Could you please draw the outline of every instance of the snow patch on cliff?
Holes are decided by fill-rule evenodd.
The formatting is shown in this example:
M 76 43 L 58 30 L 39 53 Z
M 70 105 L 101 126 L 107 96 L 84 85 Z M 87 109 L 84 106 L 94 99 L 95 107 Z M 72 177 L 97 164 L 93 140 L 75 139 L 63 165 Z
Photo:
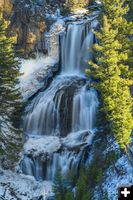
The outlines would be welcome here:
M 49 56 L 47 56 L 37 55 L 37 57 L 35 59 L 21 60 L 20 74 L 21 72 L 22 74 L 19 79 L 20 83 L 20 90 L 23 97 L 25 99 L 29 98 L 31 96 L 39 90 L 44 84 L 43 80 L 48 74 L 49 73 L 51 72 L 53 67 L 58 63 L 58 60 Z
M 120 154 L 118 159 L 116 161 L 114 165 L 116 166 L 110 166 L 105 173 L 104 178 L 103 185 L 102 183 L 103 191 L 108 194 L 108 198 L 111 200 L 117 200 L 118 198 L 118 188 L 124 186 L 129 186 L 133 185 L 133 167 L 129 161 L 127 155 L 124 154 L 120 152 L 120 149 L 118 143 L 115 139 L 109 138 L 108 139 L 109 144 L 107 149 L 103 152 L 103 154 L 107 154 L 112 151 L 114 151 L 119 154 Z
M 4 170 L 0 169 L 0 200 L 3 196 L 3 199 L 8 200 L 28 200 L 33 199 L 31 200 L 41 199 L 46 200 L 48 196 L 53 196 L 52 189 L 52 184 L 50 181 L 46 181 L 40 182 L 36 181 L 33 176 L 27 176 L 22 174 L 18 174 L 10 171 L 11 170 Z
M 118 172 L 117 172 L 111 167 L 107 170 L 105 180 L 103 184 L 103 191 L 108 193 L 108 198 L 111 200 L 117 200 L 118 198 L 118 188 L 122 186 L 129 186 L 133 185 L 133 168 L 125 155 L 122 156 L 122 157 L 118 159 L 115 165 L 118 170 Z

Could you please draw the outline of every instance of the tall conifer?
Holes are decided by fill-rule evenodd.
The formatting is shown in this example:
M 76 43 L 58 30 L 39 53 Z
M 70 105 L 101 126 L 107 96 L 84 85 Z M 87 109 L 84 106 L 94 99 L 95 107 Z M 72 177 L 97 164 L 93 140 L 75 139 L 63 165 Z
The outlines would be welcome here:
M 17 159 L 19 151 L 21 147 L 22 138 L 21 135 L 21 130 L 19 130 L 19 122 L 21 113 L 20 112 L 22 107 L 21 104 L 21 99 L 20 94 L 17 87 L 17 82 L 18 82 L 17 78 L 19 75 L 18 61 L 15 58 L 15 52 L 13 48 L 13 44 L 15 43 L 16 38 L 8 38 L 6 35 L 6 31 L 8 26 L 8 22 L 3 19 L 3 16 L 1 12 L 0 15 L 0 143 L 1 155 L 5 155 L 6 164 L 7 162 L 12 163 L 10 161 L 14 162 Z
M 96 32 L 96 35 L 99 40 L 99 44 L 95 44 L 94 48 L 96 52 L 96 63 L 91 62 L 90 65 L 92 66 L 90 70 L 86 70 L 87 74 L 89 74 L 96 82 L 95 86 L 99 91 L 101 96 L 102 106 L 102 111 L 106 114 L 106 119 L 109 123 L 110 130 L 112 131 L 118 141 L 119 144 L 122 149 L 126 149 L 127 145 L 131 142 L 131 132 L 133 128 L 133 120 L 131 111 L 132 105 L 132 99 L 130 93 L 130 87 L 133 82 L 132 79 L 132 70 L 130 64 L 131 48 L 131 41 L 129 36 L 132 32 L 132 23 L 127 21 L 125 16 L 128 11 L 128 7 L 126 5 L 124 0 L 113 0 L 111 1 L 107 0 L 103 0 L 103 14 L 101 22 L 101 30 L 98 32 Z

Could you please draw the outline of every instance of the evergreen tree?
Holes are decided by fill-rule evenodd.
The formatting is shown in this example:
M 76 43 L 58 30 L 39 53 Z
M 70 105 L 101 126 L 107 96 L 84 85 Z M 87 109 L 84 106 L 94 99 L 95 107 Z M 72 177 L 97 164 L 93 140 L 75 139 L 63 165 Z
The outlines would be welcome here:
M 119 49 L 120 54 L 122 51 L 123 55 L 120 61 L 122 70 L 125 70 L 125 68 L 122 63 L 130 65 L 130 63 L 132 68 L 132 49 L 131 40 L 129 36 L 133 34 L 133 23 L 129 21 L 126 20 L 126 17 L 129 12 L 130 14 L 130 9 L 132 8 L 132 4 L 130 0 L 112 0 L 111 2 L 106 0 L 104 0 L 102 1 L 103 5 L 103 10 L 104 8 L 103 16 L 104 14 L 107 16 L 109 24 L 110 24 L 112 29 L 117 30 L 116 38 L 120 43 L 122 45 Z M 125 71 L 125 73 L 126 75 L 127 71 Z
M 91 200 L 91 199 L 88 186 L 88 181 L 87 170 L 84 168 L 83 167 L 80 171 L 80 175 L 78 180 L 77 182 L 76 189 L 77 187 L 76 192 L 76 198 L 74 199 L 78 200 L 82 200 L 80 199 L 85 200 Z
M 1 12 L 0 17 L 0 106 L 0 137 L 1 155 L 6 155 L 5 160 L 11 164 L 11 160 L 13 163 L 17 159 L 19 151 L 21 147 L 22 139 L 21 134 L 21 130 L 17 129 L 19 128 L 19 122 L 21 113 L 20 112 L 22 107 L 21 104 L 21 99 L 20 94 L 17 87 L 17 82 L 18 82 L 17 78 L 20 74 L 19 73 L 18 62 L 15 58 L 15 52 L 13 48 L 13 44 L 15 43 L 15 38 L 8 38 L 6 35 L 6 31 L 8 26 L 8 22 L 3 19 L 3 16 Z
M 54 185 L 53 190 L 55 194 L 55 199 L 58 200 L 73 200 L 73 195 L 71 191 L 71 182 L 68 176 L 69 175 L 61 175 L 63 174 L 59 171 L 57 171 L 55 177 L 54 181 Z
M 104 10 L 102 19 L 101 24 L 102 27 L 100 32 L 96 32 L 96 35 L 99 40 L 99 44 L 95 44 L 94 48 L 96 52 L 96 59 L 97 63 L 90 62 L 92 68 L 86 71 L 96 82 L 95 86 L 99 91 L 101 96 L 102 106 L 102 111 L 106 114 L 106 119 L 109 123 L 110 130 L 112 131 L 117 139 L 119 144 L 122 149 L 126 149 L 126 147 L 131 141 L 131 132 L 133 128 L 133 120 L 131 111 L 132 105 L 132 99 L 130 93 L 130 87 L 133 82 L 131 79 L 133 75 L 130 66 L 131 46 L 131 42 L 129 38 L 129 34 L 131 34 L 132 30 L 132 23 L 128 23 L 124 15 L 128 12 L 128 7 L 124 5 L 124 0 L 112 0 L 114 1 L 103 0 L 103 6 Z
M 80 175 L 78 179 L 77 181 L 76 179 L 76 187 L 73 184 L 72 186 L 73 179 L 72 181 L 71 171 L 68 172 L 68 174 L 63 175 L 58 171 L 56 174 L 54 182 L 54 186 L 53 190 L 55 194 L 55 200 L 86 200 L 90 200 L 90 194 L 88 188 L 88 181 L 87 170 L 86 168 L 82 168 L 80 171 Z M 73 189 L 74 187 L 76 188 L 75 191 L 74 193 Z

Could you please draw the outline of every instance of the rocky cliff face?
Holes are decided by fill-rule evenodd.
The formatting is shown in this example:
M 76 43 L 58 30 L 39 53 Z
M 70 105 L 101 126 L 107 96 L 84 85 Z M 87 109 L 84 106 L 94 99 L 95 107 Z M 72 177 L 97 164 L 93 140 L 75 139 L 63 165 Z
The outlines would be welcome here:
M 1 10 L 4 11 L 5 17 L 9 17 L 11 14 L 13 10 L 13 4 L 12 0 L 6 0 L 6 3 L 5 0 L 1 0 L 0 3 L 0 12 Z
M 45 47 L 45 32 L 47 32 L 48 31 L 51 24 L 56 21 L 56 17 L 59 13 L 58 12 L 58 8 L 61 3 L 63 3 L 63 1 L 55 0 L 7 0 L 5 4 L 5 0 L 1 0 L 0 3 L 0 10 L 4 10 L 4 16 L 9 19 L 10 19 L 11 22 L 9 26 L 9 34 L 15 36 L 13 35 L 17 36 L 17 40 L 16 49 L 21 50 L 23 51 L 25 56 L 28 55 L 28 56 L 33 54 L 32 53 L 36 51 L 46 53 L 47 51 Z

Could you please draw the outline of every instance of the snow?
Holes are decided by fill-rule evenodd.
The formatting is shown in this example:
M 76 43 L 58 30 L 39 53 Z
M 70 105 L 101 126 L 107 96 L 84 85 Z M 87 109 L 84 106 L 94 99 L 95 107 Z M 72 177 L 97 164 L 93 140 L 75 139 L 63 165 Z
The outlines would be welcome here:
M 102 4 L 101 0 L 96 0 L 95 2 L 100 5 Z
M 66 137 L 62 139 L 62 142 L 65 147 L 71 148 L 82 145 L 91 145 L 94 135 L 95 134 L 93 134 L 87 130 L 83 130 L 85 131 L 80 131 L 71 133 Z
M 95 28 L 94 29 L 98 26 L 99 23 L 97 19 L 94 19 L 91 23 L 91 28 Z
M 133 185 L 133 168 L 125 155 L 122 156 L 122 157 L 118 159 L 115 165 L 119 171 L 119 174 L 117 174 L 115 170 L 111 167 L 107 170 L 106 175 L 105 182 L 104 180 L 103 186 L 103 190 L 108 193 L 108 196 L 110 200 L 117 200 L 118 198 L 118 187 L 126 186 L 130 186 Z
M 22 73 L 22 74 L 19 79 L 20 83 L 19 87 L 23 98 L 26 99 L 33 95 L 35 93 L 44 85 L 43 81 L 45 77 L 46 77 L 48 73 L 52 68 L 57 62 L 58 64 L 58 60 L 49 56 L 39 55 L 37 55 L 35 59 L 31 59 L 33 58 L 27 60 L 23 59 L 21 60 L 20 73 Z
M 45 33 L 45 38 L 46 42 L 45 40 L 46 47 L 48 50 L 48 55 L 52 57 L 54 57 L 59 60 L 59 35 L 63 32 L 65 31 L 65 25 L 64 20 L 63 20 L 59 18 L 51 27 L 49 32 Z
M 76 132 L 71 133 L 67 136 L 61 139 L 59 137 L 55 136 L 39 136 L 33 135 L 28 139 L 24 145 L 24 149 L 23 151 L 24 155 L 31 155 L 34 157 L 41 155 L 46 156 L 44 155 L 50 154 L 50 155 L 57 151 L 61 149 L 68 148 L 68 149 L 75 148 L 85 147 L 86 146 L 91 145 L 94 137 L 94 133 L 92 133 L 86 130 L 82 131 Z
M 117 200 L 118 198 L 118 187 L 125 186 L 129 186 L 133 185 L 133 167 L 129 161 L 126 155 L 125 154 L 121 154 L 121 155 L 117 160 L 115 163 L 115 168 L 116 166 L 117 171 L 111 166 L 106 170 L 104 181 L 102 185 L 103 185 L 103 191 L 108 193 L 108 196 L 110 200 Z M 109 138 L 108 140 L 109 143 L 108 148 L 102 153 L 106 154 L 111 151 L 121 152 L 120 151 L 119 146 L 116 140 Z
M 21 66 L 20 73 L 24 73 L 23 74 L 22 78 L 28 78 L 26 77 L 30 75 L 36 71 L 40 70 L 40 68 L 45 68 L 46 66 L 51 65 L 53 66 L 57 61 L 57 60 L 48 56 L 44 57 L 46 56 L 41 55 L 37 55 L 35 59 L 32 58 L 27 60 L 23 59 L 21 62 Z
M 77 15 L 83 15 L 88 13 L 88 9 L 83 8 L 81 9 L 75 9 L 73 13 Z
M 24 154 L 32 154 L 33 156 L 37 156 L 41 154 L 52 153 L 58 151 L 60 149 L 61 145 L 59 138 L 55 136 L 44 136 L 40 137 L 34 136 L 36 137 L 30 138 L 28 139 L 24 146 Z
M 25 200 L 35 200 L 42 196 L 43 198 L 43 200 L 46 200 L 48 196 L 53 196 L 52 187 L 52 182 L 48 181 L 39 182 L 34 179 L 34 177 L 15 173 L 16 172 L 12 172 L 9 170 L 4 170 L 0 169 L 0 196 L 3 196 L 5 200 L 19 200 L 17 199 Z

